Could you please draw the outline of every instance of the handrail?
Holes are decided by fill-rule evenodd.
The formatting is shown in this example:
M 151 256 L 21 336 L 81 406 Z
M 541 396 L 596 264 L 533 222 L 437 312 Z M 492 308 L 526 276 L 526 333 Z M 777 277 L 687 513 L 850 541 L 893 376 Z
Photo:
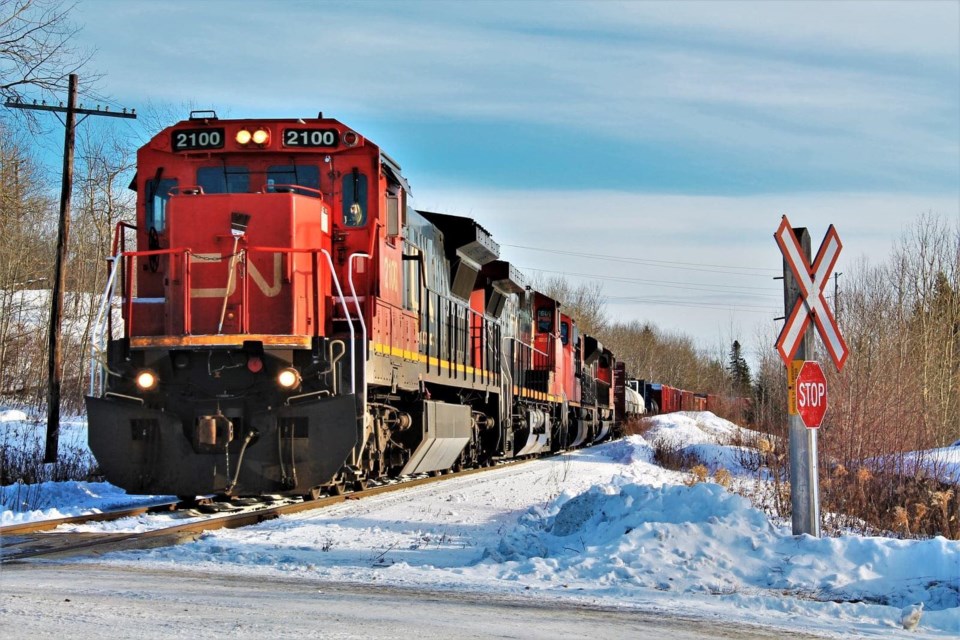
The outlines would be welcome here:
M 275 184 L 266 184 L 264 193 L 290 193 L 283 191 L 279 191 L 279 189 L 302 190 L 315 194 L 322 200 L 323 198 L 323 193 L 321 190 L 297 184 Z
M 168 191 L 168 196 L 195 195 L 207 195 L 201 185 L 174 185 Z
M 350 351 L 351 371 L 350 379 L 351 385 L 351 394 L 355 395 L 356 391 L 355 386 L 355 373 L 356 369 L 355 358 L 355 334 L 353 325 L 341 286 L 335 270 L 331 255 L 326 249 L 321 248 L 320 251 L 326 256 L 331 273 L 331 278 L 336 288 L 339 297 L 340 303 L 345 315 L 349 330 L 351 345 Z
M 91 343 L 90 382 L 89 395 L 93 396 L 95 392 L 97 379 L 98 347 L 101 355 L 106 348 L 104 337 L 105 328 L 104 316 L 106 311 L 110 306 L 112 298 L 115 294 L 116 276 L 118 270 L 119 256 L 114 256 L 107 259 L 111 266 L 107 282 L 94 324 Z M 103 389 L 103 370 L 106 366 L 101 363 L 101 375 L 99 376 L 100 388 Z
M 116 274 L 119 264 L 124 264 L 127 275 L 124 290 L 125 321 L 124 326 L 125 336 L 130 336 L 132 332 L 133 316 L 133 286 L 136 272 L 131 263 L 135 258 L 165 255 L 181 255 L 183 262 L 183 331 L 185 335 L 191 334 L 191 282 L 190 257 L 193 252 L 190 248 L 168 248 L 154 250 L 122 252 L 111 259 L 115 262 L 110 278 L 114 291 L 116 287 Z M 351 341 L 350 358 L 350 384 L 351 394 L 356 394 L 356 364 L 355 331 L 344 293 L 334 267 L 333 261 L 329 251 L 322 248 L 261 247 L 248 247 L 242 254 L 245 263 L 250 253 L 282 253 L 289 254 L 304 253 L 316 256 L 319 252 L 325 256 L 337 294 L 339 301 L 347 322 Z M 367 329 L 352 280 L 353 258 L 370 258 L 367 254 L 356 253 L 351 256 L 349 279 L 354 303 L 358 311 L 364 345 L 364 358 L 367 357 L 366 333 Z M 320 274 L 315 261 L 314 266 L 314 293 L 318 310 L 320 297 Z M 246 278 L 241 293 L 244 309 L 248 309 L 247 298 Z M 319 316 L 314 323 L 314 333 L 319 335 Z M 366 389 L 364 389 L 364 402 L 366 402 Z M 249 330 L 246 325 L 242 330 Z M 91 388 L 94 383 L 91 379 Z
M 504 338 L 505 340 L 514 341 L 518 343 L 522 346 L 529 348 L 533 352 L 541 355 L 546 357 L 550 357 L 548 353 L 540 350 L 535 347 L 531 344 L 524 343 L 519 338 L 508 336 Z
M 124 228 L 136 231 L 138 228 L 137 226 L 120 220 L 115 226 L 115 233 L 113 242 L 111 255 L 116 257 L 118 253 L 122 253 L 124 248 L 117 245 L 123 244 L 124 237 L 121 231 Z
M 353 280 L 354 266 L 354 259 L 359 258 L 369 259 L 370 255 L 366 253 L 354 253 L 350 255 L 348 263 L 348 282 L 361 326 L 363 355 L 364 368 L 368 359 L 368 349 L 367 330 L 363 313 L 360 306 Z M 367 378 L 365 373 L 363 381 L 362 407 L 364 416 L 366 412 L 367 392 L 368 391 Z

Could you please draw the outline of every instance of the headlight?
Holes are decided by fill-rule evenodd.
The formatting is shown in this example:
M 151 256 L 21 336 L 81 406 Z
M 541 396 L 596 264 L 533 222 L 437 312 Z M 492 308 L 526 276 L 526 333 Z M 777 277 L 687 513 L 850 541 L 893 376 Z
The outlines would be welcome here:
M 282 388 L 289 389 L 293 389 L 300 385 L 301 379 L 299 372 L 293 368 L 287 368 L 280 371 L 277 377 L 277 382 Z
M 253 136 L 252 136 L 251 132 L 245 129 L 241 129 L 241 130 L 237 132 L 235 139 L 238 144 L 244 145 L 248 144 L 251 140 Z
M 138 388 L 143 391 L 149 391 L 153 389 L 157 386 L 158 380 L 156 375 L 152 370 L 145 369 L 136 374 L 135 382 Z
M 252 133 L 252 141 L 256 144 L 261 145 L 266 144 L 269 140 L 269 132 L 264 129 L 258 129 Z

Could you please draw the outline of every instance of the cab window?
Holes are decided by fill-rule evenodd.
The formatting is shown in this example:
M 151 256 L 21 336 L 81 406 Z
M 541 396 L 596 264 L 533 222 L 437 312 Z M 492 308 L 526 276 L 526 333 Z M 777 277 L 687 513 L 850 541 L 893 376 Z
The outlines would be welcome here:
M 267 174 L 267 191 L 271 191 L 272 185 L 298 185 L 317 190 L 320 190 L 320 170 L 318 166 L 312 165 L 283 165 L 269 167 Z M 312 197 L 321 197 L 317 192 L 293 189 L 298 193 Z
M 569 324 L 566 322 L 561 322 L 560 327 L 560 336 L 561 342 L 565 347 L 568 343 L 569 339 Z
M 367 215 L 367 176 L 359 172 L 355 167 L 352 172 L 343 176 L 341 188 L 342 198 L 342 208 L 343 222 L 345 226 L 357 227 L 362 226 L 366 223 Z
M 543 333 L 550 333 L 552 329 L 553 310 L 547 307 L 538 308 L 537 315 L 537 331 Z
M 177 186 L 177 179 L 162 179 L 158 181 L 152 180 L 148 180 L 146 184 L 146 196 L 145 200 L 146 216 L 146 225 L 147 229 L 154 229 L 158 232 L 164 232 L 166 225 L 166 208 L 169 197 L 169 193 L 171 189 Z
M 227 166 L 229 167 L 218 166 L 216 167 L 202 167 L 197 170 L 197 183 L 206 194 L 227 193 L 249 193 L 249 170 L 245 167 Z

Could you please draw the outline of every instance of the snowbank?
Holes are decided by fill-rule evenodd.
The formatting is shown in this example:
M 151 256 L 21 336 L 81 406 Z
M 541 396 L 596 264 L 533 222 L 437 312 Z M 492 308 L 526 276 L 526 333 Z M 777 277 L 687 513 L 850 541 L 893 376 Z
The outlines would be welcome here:
M 537 576 L 548 564 L 556 578 L 579 587 L 598 585 L 645 588 L 682 593 L 739 594 L 788 594 L 822 601 L 875 603 L 899 608 L 922 601 L 928 611 L 960 607 L 960 543 L 941 538 L 908 541 L 883 538 L 846 537 L 818 539 L 808 536 L 795 537 L 772 526 L 764 515 L 743 498 L 729 493 L 716 484 L 702 484 L 653 487 L 637 484 L 596 486 L 576 496 L 562 495 L 545 508 L 533 508 L 507 533 L 496 549 L 489 550 L 486 562 L 502 564 L 505 574 Z

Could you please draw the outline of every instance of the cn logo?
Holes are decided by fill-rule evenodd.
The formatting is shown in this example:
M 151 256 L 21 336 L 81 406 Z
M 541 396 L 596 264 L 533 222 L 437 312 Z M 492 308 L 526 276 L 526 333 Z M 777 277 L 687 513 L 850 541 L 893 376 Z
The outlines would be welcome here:
M 280 253 L 274 253 L 273 262 L 273 282 L 269 284 L 252 261 L 247 260 L 246 267 L 250 279 L 265 297 L 275 297 L 280 293 L 282 286 L 282 259 Z M 236 289 L 237 278 L 232 278 L 230 282 L 230 288 L 228 292 L 226 287 L 214 288 L 191 288 L 191 298 L 222 298 L 233 294 Z M 200 265 L 220 264 L 225 257 L 218 253 L 199 253 L 190 255 L 191 264 L 195 266 Z

